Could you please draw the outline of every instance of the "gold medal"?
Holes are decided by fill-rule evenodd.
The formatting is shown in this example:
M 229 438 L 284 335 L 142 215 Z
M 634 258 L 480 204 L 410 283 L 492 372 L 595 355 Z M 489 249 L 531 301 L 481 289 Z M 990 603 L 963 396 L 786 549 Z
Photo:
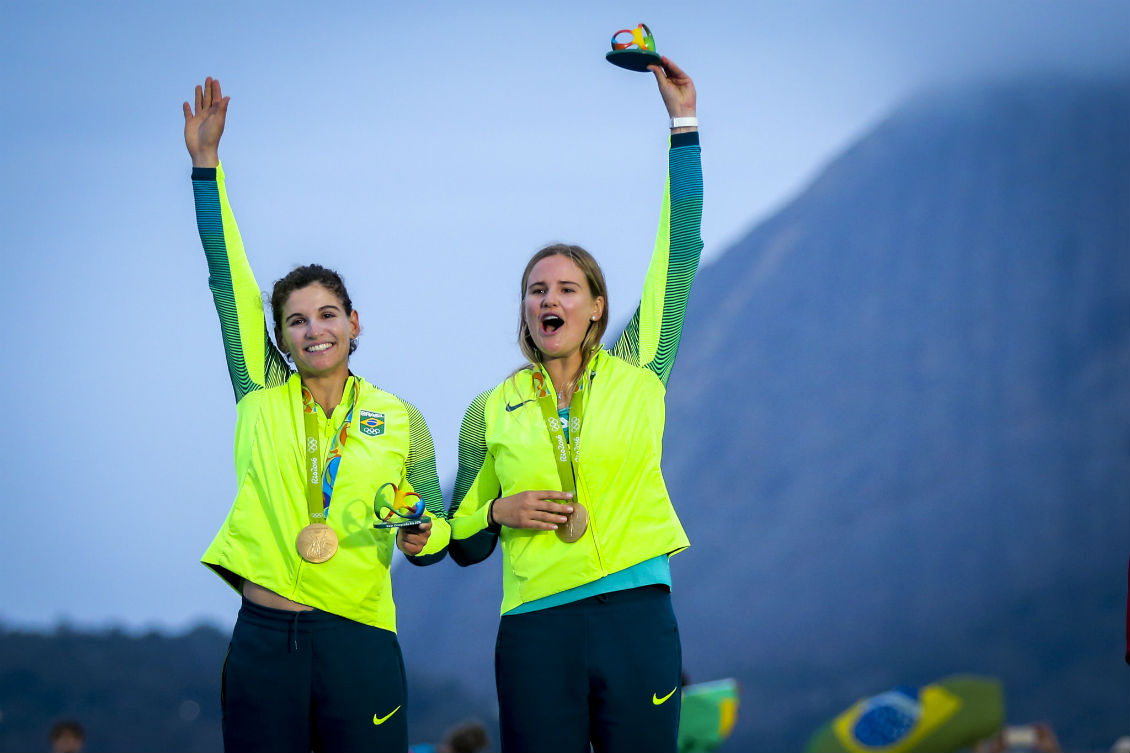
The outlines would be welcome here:
M 572 543 L 578 540 L 584 533 L 587 528 L 588 522 L 588 514 L 586 508 L 578 502 L 572 501 L 570 503 L 574 509 L 573 513 L 567 516 L 567 522 L 556 529 L 556 534 L 560 540 L 566 543 Z
M 296 547 L 299 554 L 305 561 L 315 564 L 322 563 L 333 557 L 338 548 L 338 539 L 336 533 L 330 526 L 320 523 L 312 523 L 303 528 L 299 533 L 296 540 Z

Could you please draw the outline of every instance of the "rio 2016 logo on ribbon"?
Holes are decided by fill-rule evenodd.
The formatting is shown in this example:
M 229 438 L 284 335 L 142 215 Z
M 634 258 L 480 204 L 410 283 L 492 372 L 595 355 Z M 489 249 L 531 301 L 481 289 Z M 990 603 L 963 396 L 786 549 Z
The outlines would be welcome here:
M 362 433 L 368 436 L 377 436 L 385 434 L 386 421 L 383 413 L 361 410 L 359 424 Z

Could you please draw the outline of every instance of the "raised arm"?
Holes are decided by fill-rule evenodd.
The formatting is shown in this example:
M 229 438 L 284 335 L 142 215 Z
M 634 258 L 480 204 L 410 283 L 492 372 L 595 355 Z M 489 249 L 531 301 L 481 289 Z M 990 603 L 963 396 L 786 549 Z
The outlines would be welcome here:
M 659 226 L 640 305 L 613 347 L 614 354 L 632 363 L 651 369 L 666 384 L 670 375 L 679 343 L 688 296 L 696 273 L 703 244 L 701 239 L 702 179 L 697 125 L 672 127 L 669 155 L 669 172 L 664 194 Z M 673 118 L 696 117 L 696 96 L 693 81 L 684 71 L 664 56 L 662 66 L 651 66 L 668 113 Z
M 226 115 L 230 98 L 222 96 L 220 82 L 208 76 L 203 86 L 199 85 L 195 86 L 195 108 L 186 101 L 182 105 L 185 122 L 184 133 L 186 146 L 192 159 L 193 167 L 214 168 L 219 165 L 218 148 L 226 123 Z
M 671 118 L 695 118 L 697 111 L 697 97 L 692 78 L 666 56 L 661 57 L 662 65 L 652 65 L 648 67 L 655 77 L 664 104 Z M 672 127 L 672 134 L 697 131 L 697 125 Z
M 290 374 L 289 367 L 270 339 L 266 325 L 260 291 L 246 257 L 238 228 L 227 198 L 223 171 L 217 150 L 225 127 L 229 98 L 222 95 L 219 81 L 208 77 L 203 86 L 196 86 L 194 107 L 187 102 L 183 103 L 185 142 L 193 163 L 192 177 L 198 229 L 209 269 L 209 282 L 219 317 L 227 364 L 237 403 L 250 391 L 283 383 Z

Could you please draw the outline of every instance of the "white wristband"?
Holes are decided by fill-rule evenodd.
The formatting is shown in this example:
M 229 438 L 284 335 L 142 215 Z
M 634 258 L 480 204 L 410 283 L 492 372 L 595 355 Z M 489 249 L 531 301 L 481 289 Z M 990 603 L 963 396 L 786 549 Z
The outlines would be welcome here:
M 693 116 L 687 117 L 675 117 L 671 118 L 671 128 L 692 127 L 698 127 L 699 123 L 697 117 Z

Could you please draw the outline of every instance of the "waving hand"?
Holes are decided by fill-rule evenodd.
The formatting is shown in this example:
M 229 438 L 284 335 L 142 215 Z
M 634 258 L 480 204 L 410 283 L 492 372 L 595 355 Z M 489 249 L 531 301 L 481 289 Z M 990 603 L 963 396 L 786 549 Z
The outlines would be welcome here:
M 219 164 L 218 145 L 224 129 L 227 109 L 230 98 L 222 96 L 220 82 L 208 76 L 202 86 L 198 85 L 195 89 L 195 108 L 191 107 L 187 101 L 182 104 L 185 121 L 184 133 L 186 146 L 191 155 L 193 167 L 214 167 Z

